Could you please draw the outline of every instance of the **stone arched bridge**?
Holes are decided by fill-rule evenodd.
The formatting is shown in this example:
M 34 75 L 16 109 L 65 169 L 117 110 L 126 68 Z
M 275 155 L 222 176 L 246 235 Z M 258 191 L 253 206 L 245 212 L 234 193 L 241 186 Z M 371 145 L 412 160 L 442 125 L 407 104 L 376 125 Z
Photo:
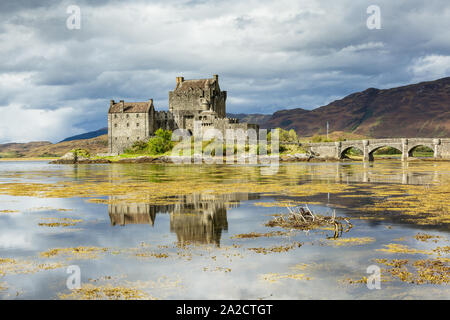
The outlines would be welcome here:
M 393 138 L 389 139 L 380 139 L 358 140 L 318 143 L 311 143 L 304 145 L 313 153 L 322 158 L 327 158 L 340 159 L 344 158 L 345 152 L 352 147 L 361 150 L 364 156 L 363 161 L 373 161 L 373 153 L 380 148 L 385 147 L 391 147 L 397 149 L 402 152 L 402 160 L 407 160 L 412 154 L 415 148 L 419 146 L 424 146 L 428 147 L 434 151 L 434 158 L 450 159 L 450 138 Z

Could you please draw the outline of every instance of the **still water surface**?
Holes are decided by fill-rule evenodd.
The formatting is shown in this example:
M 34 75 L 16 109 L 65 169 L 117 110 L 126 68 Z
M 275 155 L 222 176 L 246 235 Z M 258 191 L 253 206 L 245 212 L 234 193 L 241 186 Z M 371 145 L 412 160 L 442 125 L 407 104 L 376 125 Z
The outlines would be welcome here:
M 0 195 L 0 259 L 14 259 L 0 264 L 0 299 L 37 299 L 88 298 L 67 288 L 67 266 L 79 266 L 81 273 L 81 283 L 84 288 L 129 288 L 144 298 L 167 299 L 395 299 L 421 298 L 450 299 L 448 284 L 412 284 L 395 278 L 381 282 L 381 289 L 369 290 L 365 283 L 352 283 L 349 279 L 356 280 L 371 276 L 366 272 L 369 265 L 380 265 L 374 259 L 403 259 L 414 260 L 434 258 L 428 252 L 438 247 L 448 246 L 449 234 L 448 224 L 419 224 L 379 211 L 373 220 L 371 214 L 360 209 L 384 199 L 365 195 L 358 186 L 342 198 L 341 186 L 443 185 L 448 184 L 450 172 L 448 165 L 426 162 L 403 164 L 399 161 L 381 161 L 370 164 L 356 163 L 306 163 L 282 165 L 275 175 L 263 175 L 259 166 L 189 166 L 136 164 L 124 165 L 51 165 L 44 162 L 0 162 L 0 184 L 8 184 L 17 189 L 13 192 L 3 191 Z M 321 215 L 331 215 L 334 209 L 337 216 L 348 218 L 353 227 L 340 235 L 338 239 L 370 239 L 361 243 L 349 241 L 338 246 L 332 229 L 301 230 L 274 228 L 264 226 L 276 214 L 288 214 L 286 205 L 308 203 L 312 211 Z M 20 194 L 22 187 L 42 184 L 80 186 L 86 185 L 87 192 L 80 195 Z M 418 253 L 395 253 L 378 250 L 393 242 L 422 251 Z M 159 189 L 153 194 L 141 194 L 135 202 L 124 196 L 137 190 L 143 185 Z M 117 187 L 125 185 L 129 192 L 121 193 L 93 190 L 104 182 Z M 276 185 L 311 188 L 304 194 L 286 194 Z M 243 238 L 236 236 L 252 233 L 267 233 L 282 230 L 280 235 Z M 89 254 L 77 254 L 72 248 L 93 248 Z M 428 241 L 417 241 L 417 233 L 435 237 Z M 51 249 L 70 249 L 45 256 Z M 275 247 L 288 248 L 279 252 L 270 251 Z M 448 267 L 448 253 L 440 256 L 446 258 Z M 53 267 L 42 267 L 52 263 Z

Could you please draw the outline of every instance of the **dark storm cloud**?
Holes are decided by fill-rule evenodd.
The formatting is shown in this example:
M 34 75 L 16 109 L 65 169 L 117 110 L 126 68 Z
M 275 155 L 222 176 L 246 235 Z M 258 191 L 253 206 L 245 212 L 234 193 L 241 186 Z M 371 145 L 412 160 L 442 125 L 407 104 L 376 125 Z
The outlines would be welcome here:
M 0 141 L 49 139 L 56 141 L 68 135 L 105 126 L 109 99 L 142 100 L 154 98 L 158 108 L 167 108 L 167 92 L 173 88 L 175 76 L 181 75 L 187 78 L 209 77 L 218 72 L 222 88 L 229 91 L 228 111 L 271 113 L 281 108 L 303 107 L 311 109 L 351 93 L 371 87 L 384 88 L 447 76 L 450 71 L 450 4 L 445 0 L 376 1 L 381 8 L 382 30 L 369 30 L 366 25 L 367 8 L 373 1 L 292 0 L 270 1 L 86 1 L 30 1 L 0 2 L 0 100 L 0 108 L 6 116 L 0 121 Z M 81 30 L 69 30 L 66 26 L 67 6 L 77 4 L 81 10 Z

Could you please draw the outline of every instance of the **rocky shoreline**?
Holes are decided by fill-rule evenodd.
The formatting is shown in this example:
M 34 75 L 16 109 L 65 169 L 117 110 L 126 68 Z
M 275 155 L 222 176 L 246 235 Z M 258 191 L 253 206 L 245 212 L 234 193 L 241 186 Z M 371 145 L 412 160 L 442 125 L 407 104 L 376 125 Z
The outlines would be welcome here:
M 93 158 L 75 157 L 70 153 L 58 159 L 50 161 L 51 164 L 95 164 L 118 163 L 159 163 L 163 164 L 176 163 L 217 163 L 218 158 L 209 158 L 206 162 L 205 159 L 193 157 L 186 157 L 158 156 L 154 157 L 148 156 L 140 156 L 133 158 L 124 158 L 116 160 L 112 160 L 104 158 Z M 272 163 L 278 159 L 279 162 L 305 162 L 314 161 L 321 162 L 333 159 L 328 159 L 318 158 L 311 154 L 296 154 L 294 155 L 282 155 L 278 157 L 274 156 L 260 156 L 258 159 L 258 163 Z M 234 163 L 250 163 L 250 156 L 246 156 L 235 160 Z M 222 159 L 223 163 L 226 163 L 226 158 Z
M 75 157 L 72 153 L 68 153 L 61 158 L 48 162 L 52 164 L 104 164 L 121 163 L 123 164 L 138 163 L 171 164 L 195 164 L 201 163 L 208 164 L 218 164 L 218 158 L 210 158 L 206 160 L 199 157 L 182 157 L 184 156 L 174 157 L 165 155 L 152 157 L 153 156 L 140 156 L 132 158 L 124 158 L 111 160 L 104 158 L 97 158 Z M 288 155 L 274 156 L 259 156 L 257 163 L 260 164 L 270 164 L 276 162 L 276 161 L 285 163 L 288 162 L 326 162 L 361 161 L 356 159 L 340 159 L 320 157 L 312 154 L 286 154 Z M 238 164 L 249 164 L 253 163 L 248 155 L 240 158 L 235 158 L 233 163 Z M 450 161 L 443 159 L 413 158 L 409 158 L 408 161 Z M 394 159 L 394 158 L 385 157 L 378 160 L 383 160 Z M 226 158 L 222 158 L 222 163 L 227 164 Z

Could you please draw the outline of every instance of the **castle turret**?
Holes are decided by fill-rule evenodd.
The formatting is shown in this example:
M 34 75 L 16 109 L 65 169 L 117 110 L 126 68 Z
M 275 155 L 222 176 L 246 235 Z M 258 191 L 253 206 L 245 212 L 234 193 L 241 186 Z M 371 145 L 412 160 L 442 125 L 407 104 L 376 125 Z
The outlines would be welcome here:
M 176 77 L 176 87 L 180 86 L 184 81 L 184 77 Z

